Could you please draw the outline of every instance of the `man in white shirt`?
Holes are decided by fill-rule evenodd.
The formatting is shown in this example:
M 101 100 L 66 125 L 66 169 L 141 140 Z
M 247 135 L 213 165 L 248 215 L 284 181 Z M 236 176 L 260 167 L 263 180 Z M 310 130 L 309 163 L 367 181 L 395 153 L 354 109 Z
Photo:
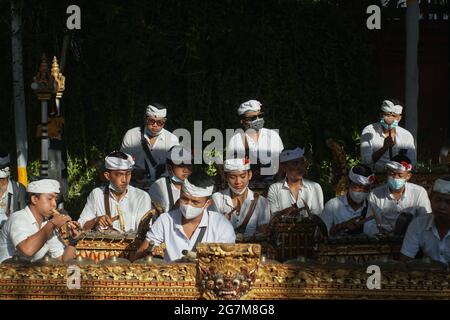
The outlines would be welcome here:
M 284 210 L 288 213 L 293 213 L 306 206 L 313 214 L 321 215 L 323 208 L 323 193 L 320 185 L 303 177 L 306 170 L 306 162 L 304 156 L 304 150 L 300 148 L 294 149 L 285 149 L 280 156 L 280 161 L 286 172 L 286 176 L 285 180 L 271 185 L 268 192 L 268 199 L 272 216 L 276 212 Z M 306 216 L 304 209 L 301 213 Z
M 386 163 L 398 154 L 407 156 L 410 160 L 413 167 L 416 163 L 416 149 L 414 139 L 410 132 L 397 125 L 401 121 L 403 108 L 396 99 L 384 100 L 381 107 L 380 121 L 369 125 L 363 129 L 361 136 L 361 145 L 360 147 L 362 163 L 372 166 L 375 172 L 384 172 Z
M 404 239 L 401 251 L 401 255 L 400 259 L 404 261 L 414 259 L 419 251 L 422 250 L 424 256 L 443 263 L 450 269 L 450 177 L 445 177 L 435 181 L 430 197 L 431 199 L 432 214 L 419 217 L 413 220 L 409 226 Z
M 165 164 L 167 156 L 167 151 L 173 146 L 179 144 L 178 138 L 173 134 L 164 128 L 167 118 L 167 109 L 159 104 L 154 104 L 147 107 L 145 115 L 144 124 L 140 127 L 136 127 L 127 131 L 122 142 L 121 151 L 131 155 L 135 160 L 135 167 L 133 171 L 133 178 L 132 185 L 148 191 L 150 185 L 165 173 Z
M 88 197 L 87 202 L 82 212 L 78 221 L 84 230 L 88 230 L 97 228 L 106 229 L 111 227 L 122 232 L 133 232 L 138 230 L 139 224 L 142 218 L 151 208 L 151 200 L 149 195 L 144 191 L 129 185 L 134 162 L 131 156 L 120 151 L 116 151 L 105 157 L 105 164 L 106 170 L 103 175 L 109 182 L 107 186 L 95 188 Z
M 47 254 L 62 261 L 66 261 L 74 258 L 76 252 L 75 247 L 77 239 L 80 235 L 79 225 L 66 215 L 54 214 L 57 204 L 57 198 L 60 191 L 60 185 L 58 181 L 50 179 L 44 179 L 29 183 L 27 190 L 28 194 L 28 204 L 24 209 L 14 212 L 10 217 L 0 232 L 0 263 L 16 255 L 22 259 L 33 262 L 42 258 Z M 58 237 L 56 230 L 60 228 L 67 223 L 69 223 L 69 244 L 66 248 Z
M 224 190 L 217 192 L 212 195 L 212 199 L 214 204 L 214 211 L 224 214 L 234 227 L 236 233 L 243 234 L 244 237 L 249 237 L 259 233 L 265 233 L 270 219 L 270 211 L 267 199 L 255 193 L 247 187 L 252 177 L 252 173 L 248 159 L 227 159 L 224 164 L 224 169 L 228 187 Z
M 166 165 L 169 176 L 161 178 L 151 185 L 149 192 L 152 202 L 160 206 L 163 210 L 163 212 L 167 212 L 171 210 L 179 199 L 181 188 L 184 182 L 192 173 L 192 162 L 193 164 L 192 154 L 189 150 L 179 145 L 175 145 L 169 150 Z
M 381 220 L 381 210 L 367 200 L 373 183 L 376 180 L 370 167 L 361 164 L 352 167 L 349 173 L 349 179 L 350 183 L 347 194 L 335 197 L 327 202 L 321 215 L 322 219 L 326 225 L 331 237 L 341 233 L 353 235 L 364 233 L 370 236 L 379 233 L 378 226 Z
M 8 153 L 0 149 L 0 230 L 3 225 L 11 214 L 16 211 L 23 209 L 26 205 L 26 200 L 25 198 L 26 190 L 24 186 L 10 178 L 10 157 Z
M 227 148 L 226 159 L 235 158 L 249 158 L 253 169 L 253 173 L 258 176 L 272 177 L 278 170 L 279 164 L 279 155 L 284 147 L 281 139 L 278 133 L 274 130 L 264 128 L 264 120 L 260 102 L 256 100 L 250 100 L 242 103 L 238 109 L 238 113 L 241 118 L 240 122 L 246 132 L 244 133 L 241 129 L 233 135 L 228 143 Z
M 386 164 L 387 172 L 387 182 L 383 185 L 378 187 L 371 192 L 369 200 L 382 210 L 382 225 L 386 230 L 390 231 L 394 230 L 397 219 L 402 212 L 408 213 L 415 217 L 425 214 L 431 213 L 431 207 L 429 198 L 425 189 L 421 186 L 408 182 L 412 176 L 412 166 L 410 161 L 406 156 L 398 155 Z
M 166 261 L 173 261 L 182 258 L 188 252 L 196 251 L 196 245 L 201 242 L 220 243 L 235 243 L 235 237 L 234 229 L 228 220 L 221 214 L 208 209 L 212 202 L 211 197 L 214 187 L 213 179 L 200 172 L 192 175 L 183 185 L 180 200 L 179 207 L 160 216 L 151 227 L 147 234 L 146 239 L 136 253 L 136 259 L 146 254 L 151 242 L 156 246 L 165 245 L 164 257 Z

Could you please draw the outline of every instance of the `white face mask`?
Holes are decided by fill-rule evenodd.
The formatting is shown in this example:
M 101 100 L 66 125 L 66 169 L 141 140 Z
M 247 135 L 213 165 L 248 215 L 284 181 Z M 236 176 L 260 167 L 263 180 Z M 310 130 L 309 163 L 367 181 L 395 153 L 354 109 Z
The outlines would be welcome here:
M 230 189 L 233 193 L 237 195 L 241 195 L 244 194 L 247 189 L 248 185 L 248 182 L 247 185 L 241 190 L 240 191 L 234 188 L 229 184 L 228 185 Z
M 117 187 L 113 185 L 114 184 L 110 182 L 109 185 L 109 189 L 117 193 L 122 193 L 122 191 L 117 188 Z
M 349 195 L 352 200 L 357 203 L 361 203 L 367 199 L 369 195 L 369 193 L 367 192 L 356 192 L 352 190 L 349 190 Z
M 198 217 L 203 211 L 206 205 L 200 208 L 194 207 L 190 205 L 180 203 L 180 210 L 184 217 L 189 220 Z

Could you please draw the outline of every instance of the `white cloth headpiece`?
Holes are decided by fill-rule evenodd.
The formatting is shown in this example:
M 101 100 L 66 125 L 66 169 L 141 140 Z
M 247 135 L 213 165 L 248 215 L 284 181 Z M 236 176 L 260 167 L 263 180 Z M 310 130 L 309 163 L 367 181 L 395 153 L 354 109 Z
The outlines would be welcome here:
M 437 179 L 434 184 L 432 190 L 440 193 L 450 195 L 450 181 L 447 181 L 443 179 Z
M 226 159 L 224 165 L 224 171 L 226 172 L 241 171 L 245 171 L 250 170 L 250 163 L 248 159 Z
M 192 155 L 191 151 L 186 148 L 185 148 L 180 145 L 177 145 L 173 147 L 168 151 L 167 159 L 171 160 L 175 165 L 184 164 L 192 164 Z
M 238 114 L 241 116 L 245 114 L 247 112 L 256 112 L 261 110 L 261 106 L 262 106 L 260 102 L 256 100 L 250 100 L 241 104 L 238 109 Z
M 150 105 L 148 105 L 146 111 L 146 115 L 149 116 L 153 116 L 159 118 L 165 118 L 167 114 L 167 109 L 159 109 L 154 106 Z
M 292 160 L 304 157 L 304 149 L 298 147 L 294 149 L 286 149 L 281 152 L 280 157 L 280 162 L 283 163 Z
M 208 197 L 212 195 L 214 187 L 214 185 L 208 186 L 210 187 L 204 188 L 198 187 L 192 184 L 186 179 L 182 187 L 182 192 L 186 193 L 194 197 Z
M 401 116 L 403 107 L 400 105 L 394 105 L 394 103 L 389 100 L 384 100 L 382 104 L 381 109 L 384 112 L 390 112 L 394 113 Z
M 0 178 L 8 178 L 10 175 L 10 168 L 8 167 L 4 167 L 6 168 L 0 169 Z
M 47 193 L 59 193 L 60 191 L 60 184 L 57 180 L 51 179 L 40 179 L 42 180 L 34 181 L 29 183 L 27 188 L 27 192 L 32 193 L 42 194 Z
M 395 170 L 396 171 L 403 171 L 410 172 L 412 169 L 412 165 L 407 163 L 403 161 L 399 163 L 400 162 L 392 161 L 388 161 L 385 166 L 386 166 L 387 169 Z
M 357 184 L 364 185 L 368 185 L 372 184 L 375 180 L 375 175 L 373 175 L 373 174 L 367 177 L 365 176 L 354 173 L 353 168 L 353 166 L 349 172 L 349 179 L 353 182 Z
M 131 170 L 133 167 L 135 163 L 131 155 L 124 153 L 127 155 L 127 159 L 122 159 L 117 157 L 107 156 L 105 159 L 105 168 L 109 170 Z

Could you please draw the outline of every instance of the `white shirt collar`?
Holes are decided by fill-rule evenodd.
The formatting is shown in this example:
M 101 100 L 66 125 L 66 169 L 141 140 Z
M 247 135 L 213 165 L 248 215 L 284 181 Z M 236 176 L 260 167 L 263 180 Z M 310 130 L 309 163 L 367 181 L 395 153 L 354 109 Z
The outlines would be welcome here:
M 38 223 L 36 219 L 31 211 L 31 210 L 28 205 L 27 205 L 24 210 L 25 210 L 26 214 L 24 215 L 27 220 L 30 224 L 34 224 L 38 225 Z
M 298 190 L 302 190 L 304 188 L 308 188 L 307 184 L 305 184 L 305 179 L 306 178 L 302 177 L 302 182 L 300 186 L 300 189 Z M 285 188 L 289 190 L 290 192 L 290 188 L 288 184 L 287 178 L 286 177 L 283 183 L 283 188 Z

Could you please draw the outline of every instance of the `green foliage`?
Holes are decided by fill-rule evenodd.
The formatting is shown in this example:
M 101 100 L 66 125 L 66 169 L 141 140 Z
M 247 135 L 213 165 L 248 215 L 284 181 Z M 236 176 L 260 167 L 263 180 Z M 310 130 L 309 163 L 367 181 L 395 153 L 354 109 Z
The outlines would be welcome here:
M 203 120 L 203 130 L 210 128 L 226 129 L 240 127 L 236 109 L 246 99 L 259 99 L 263 104 L 267 127 L 279 129 L 285 147 L 313 145 L 314 149 L 310 173 L 315 179 L 326 180 L 321 168 L 323 162 L 329 163 L 331 155 L 324 141 L 331 137 L 343 144 L 352 157 L 357 157 L 353 134 L 360 131 L 376 115 L 380 102 L 373 72 L 375 37 L 365 26 L 367 0 L 327 1 L 216 1 L 204 0 L 192 1 L 170 0 L 142 1 L 132 0 L 122 3 L 113 0 L 95 1 L 79 0 L 77 4 L 82 8 L 82 30 L 73 32 L 64 73 L 67 81 L 62 103 L 65 120 L 65 143 L 72 158 L 74 171 L 85 169 L 85 159 L 92 159 L 92 146 L 102 155 L 119 148 L 126 130 L 140 124 L 145 107 L 153 100 L 168 105 L 167 129 L 185 128 L 192 129 L 194 120 Z M 40 120 L 39 104 L 29 85 L 37 70 L 43 51 L 49 56 L 60 55 L 67 17 L 66 10 L 71 1 L 26 1 L 22 11 L 24 23 L 24 68 L 30 155 L 30 159 L 40 157 L 39 139 L 32 134 Z M 2 115 L 7 123 L 13 123 L 11 67 L 6 62 L 0 80 L 0 95 L 5 109 Z M 7 45 L 0 47 L 0 55 L 11 62 L 9 10 L 0 10 L 0 41 Z M 0 127 L 0 141 L 10 150 L 14 150 L 14 126 Z M 81 183 L 90 179 L 90 173 L 74 173 L 72 196 L 82 193 Z M 207 174 L 216 175 L 215 168 L 208 164 Z

